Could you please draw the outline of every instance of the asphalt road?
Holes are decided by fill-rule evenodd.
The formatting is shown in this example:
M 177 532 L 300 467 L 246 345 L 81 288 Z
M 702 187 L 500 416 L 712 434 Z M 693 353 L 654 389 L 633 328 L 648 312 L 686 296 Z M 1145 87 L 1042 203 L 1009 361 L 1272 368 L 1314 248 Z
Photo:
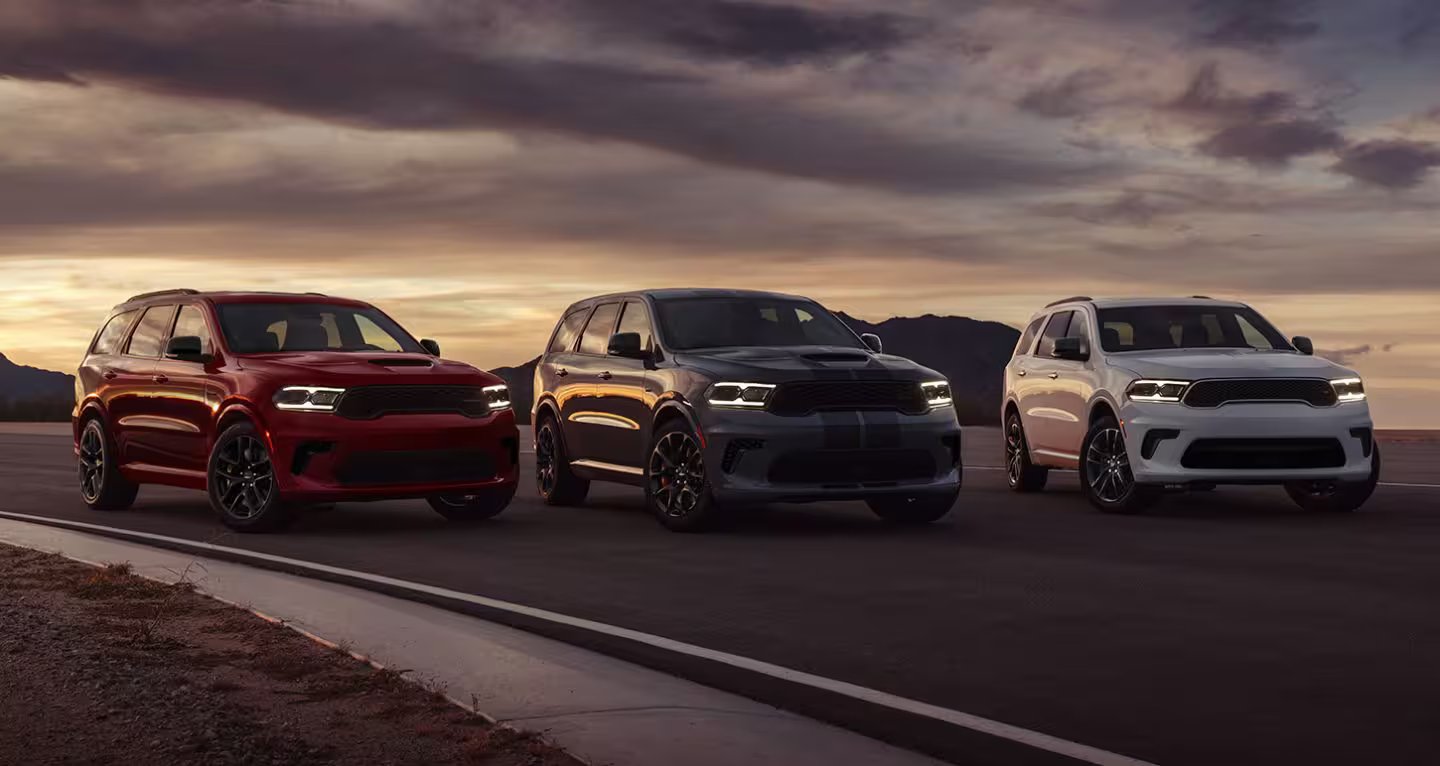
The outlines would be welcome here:
M 77 498 L 69 439 L 41 428 L 0 430 L 0 508 L 229 545 L 401 578 L 535 606 L 738 654 L 982 716 L 1160 764 L 1433 764 L 1440 742 L 1440 489 L 1384 485 L 1362 513 L 1343 516 L 1302 515 L 1277 488 L 1237 488 L 1173 497 L 1147 516 L 1117 517 L 1093 513 L 1078 494 L 1073 473 L 1052 475 L 1052 491 L 1034 497 L 1007 493 L 1000 471 L 970 470 L 959 505 L 944 522 L 924 529 L 887 529 L 860 504 L 777 506 L 719 533 L 693 537 L 665 532 L 645 515 L 637 490 L 598 485 L 583 509 L 541 507 L 527 485 L 505 515 L 477 528 L 452 528 L 420 502 L 353 504 L 310 514 L 284 535 L 239 536 L 214 523 L 201 494 L 146 487 L 135 509 L 117 513 L 89 512 Z M 1387 482 L 1438 483 L 1440 448 L 1423 441 L 1387 443 Z M 973 431 L 966 463 L 996 465 L 994 433 Z

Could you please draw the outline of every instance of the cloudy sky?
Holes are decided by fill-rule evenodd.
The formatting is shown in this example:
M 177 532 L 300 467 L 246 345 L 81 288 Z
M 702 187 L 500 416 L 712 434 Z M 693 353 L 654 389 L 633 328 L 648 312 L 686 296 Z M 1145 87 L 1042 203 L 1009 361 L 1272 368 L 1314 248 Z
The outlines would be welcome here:
M 1432 0 L 290 0 L 0 0 L 0 350 L 19 362 L 70 370 L 107 308 L 133 292 L 173 286 L 317 290 L 373 300 L 456 357 L 490 367 L 531 358 L 566 303 L 598 292 L 647 286 L 723 285 L 799 291 L 864 319 L 935 312 L 1021 323 L 1040 304 L 1063 295 L 1204 294 L 1248 299 L 1290 334 L 1304 334 L 1366 374 L 1383 425 L 1440 427 L 1440 29 L 1440 2 Z

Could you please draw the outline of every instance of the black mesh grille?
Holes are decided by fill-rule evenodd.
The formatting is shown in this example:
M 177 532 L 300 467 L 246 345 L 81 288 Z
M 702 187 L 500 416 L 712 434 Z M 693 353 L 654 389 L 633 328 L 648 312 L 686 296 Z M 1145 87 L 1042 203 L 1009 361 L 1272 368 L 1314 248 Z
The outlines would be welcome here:
M 370 386 L 350 389 L 342 397 L 337 408 L 337 414 L 348 419 L 369 420 L 393 414 L 423 414 L 456 413 L 475 418 L 483 417 L 489 413 L 486 399 L 480 387 L 455 386 Z
M 773 484 L 844 485 L 870 484 L 929 479 L 935 477 L 936 467 L 932 453 L 927 450 L 816 450 L 787 452 L 771 463 L 768 479 Z
M 922 414 L 928 410 L 928 405 L 918 383 L 911 381 L 873 380 L 850 381 L 813 381 L 781 384 L 775 391 L 769 410 L 778 415 L 798 416 L 820 411 L 893 410 L 911 414 Z
M 1292 439 L 1259 438 L 1255 439 L 1198 439 L 1191 444 L 1182 459 L 1182 465 L 1189 469 L 1259 470 L 1333 468 L 1345 465 L 1346 455 L 1339 440 L 1331 438 L 1302 438 Z
M 371 451 L 351 453 L 337 471 L 337 477 L 343 486 L 365 486 L 482 481 L 494 478 L 495 472 L 493 461 L 488 453 L 476 450 L 410 450 L 406 451 Z
M 1185 395 L 1184 402 L 1191 407 L 1214 408 L 1230 402 L 1245 401 L 1294 401 L 1305 402 L 1313 406 L 1332 406 L 1338 401 L 1333 387 L 1328 380 L 1308 379 L 1234 379 L 1230 380 L 1204 380 L 1193 383 Z

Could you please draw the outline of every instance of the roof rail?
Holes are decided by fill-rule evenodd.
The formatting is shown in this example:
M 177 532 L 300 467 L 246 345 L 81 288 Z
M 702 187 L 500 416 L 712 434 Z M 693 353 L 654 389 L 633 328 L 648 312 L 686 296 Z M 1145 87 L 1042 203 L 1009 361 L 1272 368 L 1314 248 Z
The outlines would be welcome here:
M 1051 302 L 1044 307 L 1047 308 L 1066 303 L 1084 301 L 1092 301 L 1093 299 L 1088 296 L 1074 296 L 1071 297 Z
M 1192 295 L 1191 297 L 1194 299 L 1215 300 L 1209 296 L 1203 295 Z
M 129 298 L 126 302 L 131 302 L 143 299 L 167 295 L 195 295 L 200 294 L 198 290 L 186 288 L 178 288 L 176 289 L 171 289 L 148 292 L 135 295 Z

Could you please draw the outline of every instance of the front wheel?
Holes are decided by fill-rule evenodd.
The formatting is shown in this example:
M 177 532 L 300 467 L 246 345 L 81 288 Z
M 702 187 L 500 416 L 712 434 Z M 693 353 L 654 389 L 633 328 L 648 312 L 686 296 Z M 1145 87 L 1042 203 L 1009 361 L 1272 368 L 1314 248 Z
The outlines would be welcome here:
M 442 516 L 453 522 L 477 522 L 491 518 L 502 512 L 513 499 L 516 488 L 512 485 L 508 487 L 487 489 L 475 493 L 440 495 L 427 498 L 429 505 Z
M 699 532 L 714 526 L 722 517 L 722 510 L 717 506 L 707 478 L 702 450 L 697 437 L 686 423 L 675 421 L 659 429 L 654 435 L 646 475 L 646 504 L 658 521 L 669 530 L 679 532 Z
M 283 528 L 294 520 L 293 508 L 282 502 L 269 450 L 255 428 L 250 423 L 238 423 L 225 430 L 215 444 L 209 462 L 207 487 L 210 503 L 224 525 L 238 532 L 267 532 Z
M 1082 446 L 1081 474 L 1084 492 L 1092 505 L 1105 513 L 1133 514 L 1142 512 L 1158 499 L 1159 488 L 1136 483 L 1127 452 L 1123 434 L 1117 421 L 1109 416 L 1098 419 L 1091 427 Z
M 958 490 L 953 491 L 912 495 L 886 496 L 867 499 L 866 503 L 874 513 L 886 521 L 894 524 L 913 525 L 932 523 L 942 518 L 950 512 L 960 494 Z
M 81 434 L 78 459 L 78 474 L 82 499 L 92 510 L 124 510 L 132 505 L 138 494 L 138 485 L 126 479 L 119 470 L 118 452 L 113 441 L 99 418 L 95 417 L 87 421 Z
M 1309 512 L 1344 513 L 1356 511 L 1366 503 L 1378 486 L 1381 464 L 1379 446 L 1374 445 L 1372 455 L 1372 468 L 1370 476 L 1365 481 L 1349 483 L 1321 482 L 1290 482 L 1285 485 L 1286 492 L 1299 507 Z

